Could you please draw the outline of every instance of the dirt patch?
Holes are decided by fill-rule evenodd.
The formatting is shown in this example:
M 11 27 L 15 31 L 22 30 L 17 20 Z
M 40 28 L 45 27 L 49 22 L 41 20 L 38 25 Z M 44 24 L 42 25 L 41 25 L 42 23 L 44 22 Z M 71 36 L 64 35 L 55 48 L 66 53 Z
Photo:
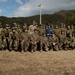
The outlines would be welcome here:
M 12 51 L 13 52 L 5 51 L 0 51 L 0 75 L 75 75 L 75 50 L 72 51 L 72 50 L 68 51 L 56 51 L 42 52 L 38 52 L 38 51 L 33 53 L 27 52 L 23 52 L 23 53 Z

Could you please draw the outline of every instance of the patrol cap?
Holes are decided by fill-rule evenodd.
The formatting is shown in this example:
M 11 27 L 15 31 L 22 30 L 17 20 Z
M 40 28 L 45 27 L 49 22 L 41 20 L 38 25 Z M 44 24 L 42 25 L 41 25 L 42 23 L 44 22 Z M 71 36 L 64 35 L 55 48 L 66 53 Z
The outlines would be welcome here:
M 17 24 L 15 24 L 14 27 L 17 27 Z
M 17 27 L 20 27 L 20 24 L 18 24 Z
M 9 27 L 9 24 L 6 24 L 6 27 Z
M 33 23 L 36 23 L 36 21 L 33 21 Z
M 69 34 L 70 35 L 72 35 L 71 31 Z
M 37 22 L 35 21 L 32 22 L 35 24 L 37 24 Z
M 0 25 L 0 29 L 2 26 L 3 25 Z
M 13 26 L 12 29 L 12 30 L 16 30 Z
M 34 31 L 38 31 L 35 27 Z
M 64 32 L 64 30 L 61 30 L 61 32 Z
M 23 31 L 28 30 L 27 26 L 26 28 L 23 28 Z
M 44 33 L 43 31 L 42 35 L 46 35 L 45 31 Z
M 55 34 L 53 31 L 52 34 Z

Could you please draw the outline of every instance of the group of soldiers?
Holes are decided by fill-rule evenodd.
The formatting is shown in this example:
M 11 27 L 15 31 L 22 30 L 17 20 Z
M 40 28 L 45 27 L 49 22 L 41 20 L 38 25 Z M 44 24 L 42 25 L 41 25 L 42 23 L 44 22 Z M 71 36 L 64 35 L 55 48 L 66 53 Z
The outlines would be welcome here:
M 39 27 L 36 21 L 33 21 L 32 25 L 28 26 L 30 27 L 24 26 L 22 29 L 21 27 L 18 23 L 18 26 L 17 24 L 12 27 L 12 29 L 7 23 L 5 28 L 2 28 L 2 25 L 0 25 L 0 49 L 3 50 L 7 50 L 11 51 L 13 50 L 22 52 L 26 52 L 29 51 L 34 52 L 38 50 L 41 51 L 48 51 L 52 50 L 56 51 L 61 50 L 69 50 L 69 49 L 73 50 L 75 47 L 75 41 L 74 32 L 74 28 L 72 24 L 71 26 L 69 25 L 68 24 L 66 28 L 64 24 L 61 24 L 60 28 L 58 25 L 55 25 L 55 27 L 52 25 L 40 25 Z

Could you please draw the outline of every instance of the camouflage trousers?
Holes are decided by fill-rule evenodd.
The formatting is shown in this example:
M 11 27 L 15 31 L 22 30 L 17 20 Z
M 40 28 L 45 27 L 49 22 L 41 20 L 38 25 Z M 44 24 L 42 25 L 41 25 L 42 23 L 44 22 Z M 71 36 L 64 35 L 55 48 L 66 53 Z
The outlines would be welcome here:
M 50 48 L 51 49 L 52 49 L 56 51 L 58 50 L 58 44 L 49 43 L 51 44 L 49 44 Z
M 18 41 L 16 40 L 11 40 L 10 42 L 9 49 L 12 50 L 17 50 L 18 48 Z
M 21 47 L 22 51 L 27 52 L 29 47 L 29 43 L 24 41 L 24 39 L 21 43 Z
M 5 39 L 4 39 L 6 44 L 8 45 L 6 45 L 7 47 L 5 48 L 9 50 L 9 46 L 10 42 L 9 37 L 5 37 Z
M 2 47 L 2 37 L 0 35 L 0 50 Z
M 58 48 L 60 49 L 58 50 L 63 50 L 63 43 L 59 43 Z
M 40 50 L 42 51 L 43 50 L 48 51 L 48 45 L 42 42 L 40 42 Z
M 67 46 L 68 44 L 68 49 L 74 49 L 75 48 L 75 44 L 73 43 L 68 43 Z
M 2 49 L 5 50 L 7 49 L 7 43 L 5 38 L 2 42 Z
M 37 43 L 31 42 L 29 43 L 29 47 L 31 51 L 32 52 L 36 52 L 37 48 Z

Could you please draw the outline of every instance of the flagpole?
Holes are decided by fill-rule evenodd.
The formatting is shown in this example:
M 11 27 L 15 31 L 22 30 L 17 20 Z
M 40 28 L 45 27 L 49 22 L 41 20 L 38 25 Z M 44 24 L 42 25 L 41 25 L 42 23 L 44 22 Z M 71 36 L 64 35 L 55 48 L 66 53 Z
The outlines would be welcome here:
M 40 24 L 42 24 L 42 16 L 41 7 L 41 3 L 38 7 L 40 8 L 40 19 L 39 17 L 40 21 Z

